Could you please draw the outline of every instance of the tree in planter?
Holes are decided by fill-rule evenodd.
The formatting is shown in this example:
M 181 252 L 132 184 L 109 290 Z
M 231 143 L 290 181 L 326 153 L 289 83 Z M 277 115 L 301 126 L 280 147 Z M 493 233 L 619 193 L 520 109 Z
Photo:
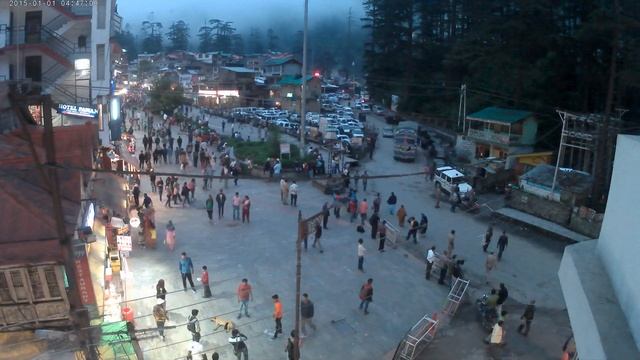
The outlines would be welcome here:
M 184 97 L 184 92 L 181 85 L 172 83 L 168 78 L 161 78 L 155 82 L 149 94 L 150 101 L 149 106 L 151 111 L 155 113 L 162 112 L 166 114 L 173 114 L 174 110 L 179 106 L 192 103 L 188 99 Z

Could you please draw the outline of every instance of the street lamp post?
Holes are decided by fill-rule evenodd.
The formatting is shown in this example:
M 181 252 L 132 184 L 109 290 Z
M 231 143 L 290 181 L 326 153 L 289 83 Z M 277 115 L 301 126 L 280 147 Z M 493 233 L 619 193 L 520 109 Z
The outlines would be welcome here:
M 300 123 L 300 154 L 301 158 L 304 157 L 305 151 L 305 132 L 306 110 L 306 92 L 307 84 L 306 86 L 307 60 L 307 43 L 308 21 L 308 0 L 304 0 L 304 19 L 303 42 L 303 53 L 302 76 L 301 99 L 301 107 L 300 114 L 301 118 Z

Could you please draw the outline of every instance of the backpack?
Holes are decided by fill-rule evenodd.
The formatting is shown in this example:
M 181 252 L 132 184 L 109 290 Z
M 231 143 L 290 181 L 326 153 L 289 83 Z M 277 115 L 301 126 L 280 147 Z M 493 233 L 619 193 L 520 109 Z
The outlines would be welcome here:
M 194 317 L 190 317 L 187 326 L 188 331 L 192 332 L 193 334 L 196 330 L 195 322 L 198 320 Z

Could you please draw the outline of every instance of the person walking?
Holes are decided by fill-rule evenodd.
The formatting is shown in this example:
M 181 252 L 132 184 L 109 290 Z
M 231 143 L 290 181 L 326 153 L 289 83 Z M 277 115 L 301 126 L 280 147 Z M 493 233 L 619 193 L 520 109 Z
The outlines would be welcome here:
M 378 233 L 378 227 L 380 218 L 379 217 L 377 212 L 374 212 L 369 219 L 369 222 L 371 226 L 371 239 L 375 240 Z
M 447 250 L 449 254 L 453 254 L 453 252 L 455 245 L 455 230 L 451 230 L 448 236 L 447 241 Z
M 366 199 L 364 199 L 359 203 L 358 210 L 361 221 L 361 225 L 364 225 L 365 221 L 367 217 L 368 208 L 368 204 Z
M 193 264 L 191 258 L 187 256 L 186 252 L 182 252 L 181 257 L 179 263 L 179 268 L 181 275 L 184 291 L 187 291 L 186 282 L 188 280 L 193 292 L 196 293 L 196 290 L 193 282 L 192 275 L 194 271 Z
M 166 339 L 164 333 L 165 322 L 168 320 L 167 312 L 165 306 L 164 307 L 165 300 L 161 299 L 162 298 L 157 298 L 156 303 L 153 308 L 152 312 L 155 320 L 159 335 L 161 336 L 163 341 Z
M 152 191 L 152 193 L 155 193 L 156 191 L 156 179 L 157 177 L 153 169 L 151 169 L 149 173 L 149 178 Z
M 437 256 L 435 252 L 436 247 L 432 246 L 427 252 L 426 257 L 426 271 L 425 276 L 426 280 L 430 280 L 430 279 L 432 268 L 437 258 Z
M 386 238 L 386 224 L 387 224 L 386 220 L 382 220 L 382 226 L 380 227 L 378 231 L 379 237 L 379 243 L 378 250 L 379 252 L 383 252 L 386 250 L 384 249 Z
M 296 342 L 300 342 L 297 339 L 297 335 L 295 330 L 292 330 L 289 337 L 287 339 L 287 343 L 285 347 L 285 351 L 287 355 L 288 360 L 293 360 L 300 359 L 300 354 L 299 349 L 296 348 Z
M 288 194 L 289 192 L 289 187 L 288 183 L 286 179 L 282 178 L 280 181 L 281 196 L 281 200 L 282 204 L 287 205 Z
M 364 272 L 363 265 L 364 261 L 364 257 L 366 253 L 366 249 L 363 245 L 363 239 L 359 239 L 358 242 L 357 250 L 358 260 L 358 270 L 362 272 Z
M 489 277 L 490 273 L 497 265 L 498 260 L 494 252 L 490 252 L 487 256 L 485 263 L 485 278 L 486 284 L 489 284 Z
M 363 191 L 366 192 L 367 190 L 368 179 L 369 177 L 368 172 L 365 170 L 362 176 Z
M 241 360 L 244 356 L 244 360 L 249 360 L 248 353 L 248 348 L 245 342 L 247 338 L 244 334 L 240 333 L 238 329 L 233 329 L 231 333 L 231 337 L 227 340 L 233 347 L 233 352 L 237 360 Z
M 375 199 L 374 197 L 373 206 L 373 211 L 376 213 L 380 213 L 380 208 L 381 202 L 380 193 L 377 193 Z
M 391 194 L 387 200 L 387 203 L 390 215 L 394 215 L 397 202 L 397 198 L 394 192 L 391 192 Z
M 365 315 L 369 314 L 368 307 L 373 298 L 373 285 L 372 287 L 373 279 L 369 278 L 361 287 L 359 294 L 360 301 L 361 300 L 359 308 L 360 310 L 364 310 Z
M 238 192 L 236 192 L 232 198 L 233 218 L 233 220 L 240 220 L 240 208 L 242 200 Z
M 419 224 L 417 220 L 413 217 L 412 216 L 409 220 L 409 229 L 406 237 L 406 241 L 408 241 L 412 236 L 414 244 L 417 244 L 417 233 L 419 228 Z
M 291 206 L 296 207 L 297 207 L 298 187 L 295 180 L 293 180 L 291 185 L 289 186 L 290 202 Z
M 218 213 L 219 219 L 222 219 L 224 214 L 224 205 L 226 201 L 226 196 L 223 191 L 223 189 L 220 189 L 219 193 L 217 194 L 215 199 L 218 207 Z
M 440 186 L 436 186 L 435 191 L 435 199 L 436 201 L 435 208 L 440 208 L 440 203 L 442 190 L 441 190 Z
M 134 198 L 134 202 L 137 209 L 138 208 L 140 207 L 139 197 L 141 192 L 137 183 L 135 183 L 133 188 L 132 190 L 132 194 Z
M 187 182 L 184 182 L 181 190 L 182 202 L 182 206 L 184 207 L 187 202 L 190 206 L 191 204 L 190 195 L 190 191 L 188 187 Z
M 200 279 L 201 283 L 203 287 L 203 291 L 204 293 L 203 298 L 208 298 L 212 297 L 212 294 L 209 283 L 209 276 L 208 269 L 206 265 L 202 266 L 202 271 Z
M 309 298 L 308 294 L 304 292 L 300 307 L 301 325 L 301 332 L 303 336 L 306 336 L 306 325 L 308 325 L 316 332 L 316 327 L 313 322 L 314 312 L 314 304 Z
M 205 206 L 208 217 L 210 222 L 212 222 L 213 208 L 214 202 L 213 198 L 211 194 L 210 193 L 205 203 Z
M 438 258 L 440 270 L 438 281 L 438 284 L 443 285 L 445 285 L 444 281 L 446 277 L 448 270 L 449 267 L 452 261 L 449 257 L 448 249 L 443 252 L 445 253 L 439 255 Z
M 427 214 L 422 213 L 421 215 L 421 219 L 419 225 L 419 230 L 421 237 L 425 237 L 428 229 L 428 219 L 426 215 Z
M 404 223 L 407 215 L 406 208 L 405 210 L 404 205 L 401 205 L 397 212 L 398 223 L 399 227 L 404 227 Z
M 493 327 L 492 331 L 490 335 L 488 352 L 492 359 L 501 359 L 500 353 L 500 349 L 503 345 L 506 332 L 504 329 L 504 321 L 500 320 Z
M 192 178 L 190 182 L 187 185 L 188 188 L 190 192 L 191 198 L 191 200 L 195 200 L 195 191 L 197 187 L 196 186 L 196 182 L 195 178 Z
M 536 308 L 535 307 L 535 300 L 532 300 L 526 307 L 522 316 L 521 317 L 521 323 L 518 327 L 518 333 L 522 334 L 523 336 L 527 336 L 530 329 L 531 322 L 534 318 Z
M 322 228 L 319 222 L 317 221 L 316 220 L 314 227 L 314 241 L 312 245 L 312 247 L 316 248 L 316 244 L 321 254 L 322 252 L 323 254 L 323 249 L 320 241 L 322 233 Z
M 492 225 L 489 225 L 484 235 L 484 239 L 482 245 L 483 252 L 487 253 L 487 249 L 491 241 L 491 239 L 493 235 L 493 229 Z
M 147 193 L 144 193 L 143 198 L 143 205 L 146 210 L 152 206 L 152 200 L 148 195 Z
M 165 283 L 164 279 L 161 279 L 157 282 L 156 287 L 156 298 L 159 299 L 163 300 L 162 304 L 166 311 L 166 297 L 167 291 L 165 287 Z
M 163 177 L 159 177 L 156 182 L 156 188 L 159 195 L 159 200 L 162 204 L 162 198 L 164 187 L 164 182 L 162 178 Z
M 201 333 L 200 325 L 199 321 L 197 317 L 199 313 L 200 312 L 196 309 L 192 309 L 191 314 L 188 319 L 187 328 L 190 333 L 191 333 L 192 337 L 192 341 L 200 343 L 201 336 L 200 331 Z
M 283 314 L 282 309 L 282 305 L 277 294 L 273 294 L 272 298 L 274 306 L 273 317 L 275 321 L 275 329 L 273 337 L 273 339 L 276 339 L 278 334 L 282 334 L 283 333 L 282 328 L 282 320 Z
M 323 229 L 327 230 L 328 229 L 327 227 L 328 221 L 330 214 L 328 201 L 323 204 L 322 211 L 322 225 Z
M 358 211 L 357 210 L 357 203 L 355 199 L 351 198 L 350 197 L 347 207 L 347 212 L 351 214 L 350 219 L 351 224 L 355 219 L 356 219 Z
M 498 251 L 498 261 L 500 261 L 502 257 L 503 253 L 506 248 L 508 244 L 508 236 L 506 235 L 506 231 L 503 230 L 502 234 L 499 238 L 497 243 Z
M 249 223 L 250 221 L 250 210 L 251 202 L 248 195 L 245 195 L 242 205 L 242 223 L 246 222 Z
M 237 318 L 241 319 L 243 310 L 246 317 L 250 317 L 248 310 L 248 305 L 249 301 L 253 301 L 252 288 L 250 284 L 248 283 L 248 279 L 244 278 L 238 286 L 236 293 L 237 293 L 237 298 L 240 305 L 240 309 Z
M 176 231 L 175 226 L 172 222 L 170 219 L 166 226 L 166 228 L 165 243 L 168 249 L 172 252 L 174 251 L 176 243 Z
M 505 303 L 508 298 L 509 294 L 507 289 L 504 283 L 500 283 L 498 292 L 497 307 L 497 314 L 501 313 L 503 304 Z

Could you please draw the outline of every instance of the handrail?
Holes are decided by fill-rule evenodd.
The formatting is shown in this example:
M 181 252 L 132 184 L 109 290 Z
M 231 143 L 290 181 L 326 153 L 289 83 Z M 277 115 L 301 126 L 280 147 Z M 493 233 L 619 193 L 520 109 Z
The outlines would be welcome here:
M 45 23 L 44 27 L 55 30 L 59 29 L 65 24 L 70 21 L 68 17 L 61 14 L 60 14 L 54 18 L 46 24 Z

